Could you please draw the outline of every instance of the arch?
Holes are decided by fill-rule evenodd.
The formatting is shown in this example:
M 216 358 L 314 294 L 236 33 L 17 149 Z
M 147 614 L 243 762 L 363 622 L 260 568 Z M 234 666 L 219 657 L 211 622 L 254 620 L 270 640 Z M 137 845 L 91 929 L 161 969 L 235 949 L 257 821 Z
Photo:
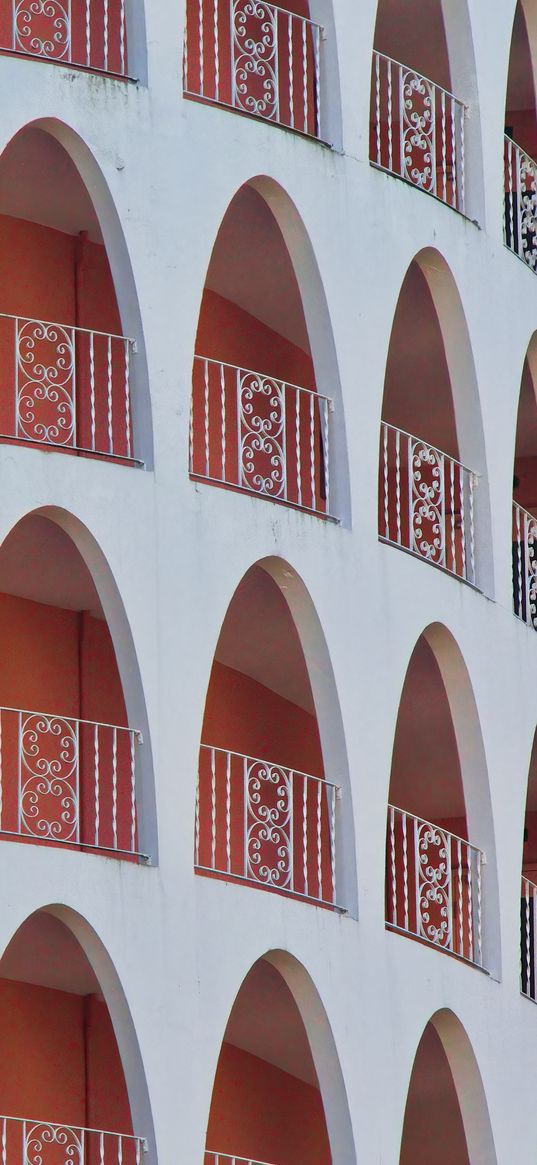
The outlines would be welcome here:
M 1 831 L 93 849 L 127 858 L 156 857 L 156 815 L 150 739 L 140 670 L 128 619 L 110 568 L 93 535 L 75 516 L 56 507 L 44 507 L 22 517 L 6 536 L 0 548 L 0 615 L 7 652 L 0 697 L 3 728 L 3 803 Z M 33 786 L 33 756 L 53 762 L 55 739 L 66 749 L 54 770 L 69 805 L 69 819 L 60 828 L 57 801 L 49 790 L 38 797 Z
M 412 653 L 402 690 L 394 739 L 390 780 L 387 847 L 386 916 L 388 926 L 430 942 L 498 974 L 500 966 L 499 902 L 493 817 L 485 754 L 476 702 L 464 658 L 452 634 L 442 624 L 431 624 L 423 631 Z M 429 878 L 428 867 L 437 873 Z
M 9 1056 L 5 1056 L 0 1091 L 10 1090 L 8 1107 L 2 1096 L 2 1111 L 17 1116 L 104 1130 L 124 1137 L 133 1134 L 147 1142 L 149 1160 L 155 1162 L 155 1138 L 145 1073 L 133 1019 L 113 961 L 93 927 L 81 914 L 64 904 L 52 903 L 39 908 L 21 922 L 0 958 L 0 1023 L 3 1047 L 13 1044 L 13 1075 Z M 103 1146 L 105 1159 L 116 1162 L 118 1146 L 105 1136 Z M 137 1158 L 135 1148 L 128 1140 L 123 1141 L 123 1161 L 135 1165 Z M 86 1140 L 86 1158 L 97 1160 L 98 1144 Z M 16 1075 L 17 1057 L 21 1057 L 25 1070 Z M 18 1038 L 18 1025 L 23 1025 L 21 1047 Z M 80 1087 L 85 1073 L 88 1080 L 86 1087 Z M 44 1046 L 47 1034 L 53 1038 Z M 107 1079 L 103 1089 L 101 1075 Z
M 534 189 L 537 172 L 537 128 L 536 105 L 537 51 L 537 10 L 532 0 L 517 0 L 513 21 L 507 78 L 504 125 L 504 188 L 505 192 L 504 243 L 535 271 L 537 261 L 537 243 L 534 227 L 535 200 Z
M 60 446 L 81 453 L 117 458 L 126 463 L 134 459 L 152 466 L 151 409 L 141 319 L 132 267 L 120 219 L 101 169 L 82 138 L 58 119 L 44 118 L 22 126 L 5 147 L 0 158 L 2 185 L 0 227 L 3 237 L 2 253 L 6 271 L 0 303 L 3 313 L 0 340 L 10 355 L 5 361 L 12 381 L 11 399 L 3 403 L 2 433 L 33 444 Z M 38 360 L 54 371 L 52 387 L 37 369 Z M 23 266 L 26 279 L 12 277 Z M 78 392 L 75 405 L 74 376 L 75 367 Z M 35 329 L 44 319 L 48 326 Z M 22 318 L 16 326 L 13 316 Z
M 522 369 L 517 416 L 513 466 L 512 570 L 513 586 L 513 608 L 515 615 L 533 629 L 537 629 L 537 583 L 534 545 L 537 531 L 537 335 L 534 335 L 529 345 Z
M 406 273 L 398 298 L 387 357 L 383 399 L 379 502 L 379 534 L 400 544 L 492 594 L 493 582 L 491 523 L 485 446 L 478 387 L 468 327 L 460 295 L 451 269 L 437 250 L 429 247 L 416 254 Z M 412 456 L 418 474 L 410 496 L 407 476 L 397 469 L 397 431 L 404 434 L 400 448 L 404 467 Z M 403 507 L 407 530 L 399 530 L 394 505 L 398 483 L 404 492 Z M 428 519 L 422 512 L 420 493 L 427 491 L 432 506 Z M 424 533 L 420 539 L 414 511 L 418 504 Z M 444 503 L 443 517 L 435 511 Z M 416 439 L 410 446 L 407 434 Z
M 203 293 L 194 358 L 190 474 L 324 515 L 333 515 L 348 524 L 351 515 L 343 408 L 336 355 L 328 307 L 313 248 L 298 210 L 281 186 L 265 176 L 258 176 L 242 186 L 230 203 L 214 244 Z M 251 443 L 259 425 L 263 439 Z M 206 393 L 210 401 L 209 420 L 206 425 Z M 241 420 L 237 422 L 238 396 L 241 406 Z
M 487 1103 L 480 1071 L 469 1038 L 462 1024 L 451 1010 L 445 1008 L 435 1013 L 424 1029 L 416 1054 L 409 1085 L 401 1147 L 400 1165 L 424 1165 L 433 1158 L 440 1165 L 493 1165 L 497 1160 Z M 434 1145 L 431 1137 L 434 1124 Z
M 247 1158 L 274 1161 L 274 1165 L 304 1165 L 310 1160 L 337 1165 L 354 1165 L 356 1158 L 345 1086 L 330 1023 L 318 992 L 310 976 L 301 963 L 287 951 L 271 950 L 257 960 L 242 982 L 231 1010 L 221 1046 L 209 1115 L 206 1163 L 211 1165 L 214 1152 L 234 1154 L 233 1144 L 242 1136 L 240 1152 Z M 231 1068 L 245 1082 L 253 1068 L 259 1082 L 265 1082 L 262 1104 L 255 1114 L 251 1104 L 252 1086 L 241 1094 L 242 1109 L 223 1125 L 219 1120 L 226 1097 L 226 1078 Z M 272 1108 L 267 1098 L 272 1095 L 273 1106 L 271 1128 L 264 1114 Z M 209 1142 L 218 1134 L 226 1141 L 220 1147 Z M 278 1109 L 278 1098 L 285 1103 Z
M 334 905 L 356 915 L 356 866 L 350 780 L 340 708 L 328 648 L 313 602 L 302 580 L 288 563 L 278 558 L 266 558 L 251 567 L 235 591 L 222 624 L 207 693 L 202 730 L 197 804 L 195 864 L 198 872 L 210 872 L 326 905 Z M 260 827 L 266 815 L 273 827 L 267 840 Z

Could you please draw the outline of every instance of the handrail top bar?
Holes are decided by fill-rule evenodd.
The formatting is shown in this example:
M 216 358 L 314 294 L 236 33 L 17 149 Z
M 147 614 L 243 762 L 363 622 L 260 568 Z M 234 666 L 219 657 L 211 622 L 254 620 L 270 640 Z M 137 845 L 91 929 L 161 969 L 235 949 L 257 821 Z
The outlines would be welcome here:
M 476 478 L 480 478 L 481 474 L 467 466 L 456 458 L 435 446 L 426 439 L 399 428 L 381 419 L 381 425 L 389 429 L 424 445 L 433 450 L 441 456 L 448 459 L 471 475 Z
M 104 1129 L 99 1129 L 71 1124 L 39 1119 L 35 1118 L 10 1116 L 6 1114 L 0 1114 L 0 1121 L 11 1121 L 28 1125 L 43 1125 L 47 1127 L 61 1129 L 69 1129 L 74 1132 L 89 1133 L 95 1133 L 99 1135 L 111 1136 L 144 1143 L 147 1139 L 138 1135 L 122 1133 L 115 1131 Z
M 265 764 L 277 769 L 283 769 L 288 772 L 322 784 L 328 787 L 338 790 L 340 786 L 327 780 L 323 777 L 315 777 L 315 776 L 296 769 L 290 766 L 263 758 L 260 758 L 237 752 L 233 750 L 210 745 L 202 742 L 199 747 L 209 751 L 237 757 L 243 760 L 251 761 L 256 764 Z M 258 1165 L 266 1165 L 266 1163 L 258 1163 Z
M 515 139 L 504 133 L 504 141 L 508 143 L 513 147 L 520 153 L 524 155 L 534 166 L 537 166 L 537 161 L 522 147 L 519 144 Z
M 324 26 L 314 21 L 307 17 L 303 17 L 296 13 L 291 12 L 280 5 L 276 5 L 269 0 L 263 0 L 264 6 L 273 10 L 273 11 L 280 12 L 285 16 L 294 18 L 302 23 L 307 24 L 324 31 Z M 266 1165 L 266 1163 L 258 1163 L 258 1165 Z
M 391 810 L 403 814 L 407 817 L 427 825 L 436 830 L 441 831 L 454 840 L 459 841 L 476 852 L 483 855 L 484 851 L 466 839 L 455 834 L 443 826 L 437 824 L 392 804 L 389 802 L 387 807 Z
M 372 55 L 383 59 L 415 74 L 439 91 L 442 92 L 456 102 L 464 110 L 468 109 L 467 104 L 450 91 L 445 88 L 415 68 L 396 59 L 390 57 L 386 54 L 382 53 L 374 48 Z
M 91 720 L 87 720 L 74 716 L 61 713 L 38 710 L 34 710 L 0 705 L 0 712 L 10 712 L 30 716 L 41 716 L 53 719 L 69 721 L 75 723 L 89 725 L 93 727 L 108 728 L 119 731 L 133 733 L 137 736 L 141 737 L 142 733 L 140 729 L 103 722 L 98 722 Z
M 516 507 L 520 512 L 528 517 L 532 522 L 537 522 L 537 517 L 527 510 L 518 502 L 513 498 L 513 507 Z
M 69 331 L 85 333 L 91 335 L 101 336 L 110 339 L 115 339 L 132 344 L 136 343 L 135 339 L 119 334 L 103 332 L 96 329 L 87 328 L 58 321 L 53 321 L 30 317 L 19 314 L 0 312 L 0 318 L 10 319 L 27 323 L 43 324 L 47 327 L 59 327 Z
M 533 889 L 537 891 L 537 884 L 525 875 L 522 872 L 521 877 L 521 881 L 526 884 Z
M 194 353 L 194 359 L 226 368 L 271 380 L 301 392 L 307 393 L 311 396 L 315 396 L 328 402 L 333 404 L 333 398 L 329 397 L 315 389 L 311 389 L 294 384 L 274 375 L 257 370 L 250 369 L 227 362 L 204 356 L 198 353 Z
M 256 1158 L 248 1158 L 228 1153 L 218 1152 L 209 1149 L 205 1149 L 203 1154 L 208 1154 L 215 1157 L 224 1158 L 235 1161 L 244 1162 L 248 1162 L 252 1165 L 271 1165 L 271 1163 L 260 1161 Z

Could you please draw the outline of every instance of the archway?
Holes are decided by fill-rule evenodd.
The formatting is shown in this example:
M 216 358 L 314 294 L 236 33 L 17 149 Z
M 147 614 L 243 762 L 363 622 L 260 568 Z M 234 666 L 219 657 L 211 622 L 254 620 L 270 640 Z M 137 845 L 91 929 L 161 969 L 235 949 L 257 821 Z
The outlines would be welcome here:
M 535 271 L 537 264 L 537 243 L 534 226 L 535 214 L 535 179 L 537 175 L 537 127 L 535 78 L 537 39 L 537 13 L 534 2 L 518 0 L 515 11 L 511 41 L 507 84 L 504 129 L 505 199 L 504 242 Z
M 335 353 L 322 285 L 312 249 L 297 212 L 281 188 L 268 179 L 258 178 L 244 185 L 234 197 L 223 220 L 212 253 L 202 299 L 194 357 L 190 453 L 190 471 L 193 476 L 312 512 L 322 517 L 348 517 L 348 493 L 342 410 Z
M 59 123 L 47 120 L 24 127 L 11 139 L 0 158 L 0 234 L 1 238 L 0 349 L 4 378 L 0 398 L 0 434 L 3 440 L 109 459 L 130 465 L 151 460 L 150 408 L 141 347 L 141 329 L 130 265 L 118 217 L 99 170 L 83 142 Z
M 217 645 L 207 693 L 202 732 L 196 808 L 195 861 L 196 871 L 307 899 L 319 905 L 343 907 L 356 912 L 355 860 L 348 774 L 339 707 L 328 652 L 311 600 L 294 571 L 280 560 L 267 559 L 251 568 L 238 586 L 227 611 Z M 331 777 L 337 773 L 337 786 Z
M 512 568 L 513 574 L 513 607 L 515 615 L 531 627 L 537 630 L 537 562 L 536 558 L 537 538 L 537 405 L 535 388 L 537 343 L 535 336 L 529 346 L 522 372 L 517 418 L 513 472 Z
M 468 331 L 460 298 L 449 268 L 438 252 L 428 249 L 415 258 L 408 269 L 398 299 L 387 358 L 382 411 L 379 487 L 379 535 L 383 540 L 399 546 L 473 584 L 487 589 L 491 587 L 490 522 L 483 433 L 476 377 Z
M 499 920 L 492 813 L 484 753 L 476 706 L 464 661 L 450 633 L 436 623 L 425 630 L 414 648 L 402 689 L 394 741 L 389 793 L 386 861 L 386 925 L 475 964 L 495 971 L 499 964 Z
M 479 1163 L 494 1165 L 496 1156 L 486 1099 L 478 1066 L 466 1032 L 453 1013 L 446 1009 L 436 1013 L 427 1024 L 417 1050 L 411 1076 L 405 1114 L 399 1165 L 427 1165 L 432 1159 L 440 1165 L 473 1165 Z
M 304 1165 L 312 1161 L 319 1165 L 340 1161 L 350 1165 L 355 1156 L 344 1084 L 329 1023 L 315 987 L 302 966 L 286 952 L 272 951 L 256 962 L 241 985 L 227 1023 L 215 1077 L 207 1133 L 205 1165 L 214 1165 L 216 1155 L 229 1165 L 228 1159 L 240 1155 L 250 1162 L 262 1161 L 280 1165 Z

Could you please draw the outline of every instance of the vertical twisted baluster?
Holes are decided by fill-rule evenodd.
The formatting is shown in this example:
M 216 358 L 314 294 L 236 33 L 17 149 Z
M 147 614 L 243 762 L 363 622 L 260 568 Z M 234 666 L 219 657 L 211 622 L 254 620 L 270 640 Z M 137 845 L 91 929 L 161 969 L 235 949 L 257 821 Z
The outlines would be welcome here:
M 104 70 L 108 71 L 109 37 L 109 0 L 104 0 Z
M 480 851 L 476 853 L 476 911 L 477 943 L 477 961 L 480 967 L 483 965 L 482 948 L 482 878 L 481 873 L 482 855 Z
M 325 398 L 323 404 L 324 434 L 323 452 L 324 456 L 324 476 L 325 508 L 326 514 L 330 513 L 330 469 L 329 446 L 329 401 Z
M 525 620 L 530 627 L 532 622 L 531 607 L 531 564 L 530 545 L 529 541 L 530 535 L 530 521 L 528 513 L 524 511 L 524 545 L 523 549 L 524 555 L 524 571 L 525 577 L 524 584 L 526 600 L 525 603 Z
M 507 143 L 508 179 L 509 224 L 509 247 L 514 250 L 514 200 L 513 177 L 513 166 L 512 162 L 513 144 L 510 139 L 506 139 Z M 504 227 L 504 240 L 507 244 L 506 232 Z
M 388 169 L 393 172 L 393 114 L 392 69 L 392 62 L 390 58 L 387 62 L 387 86 L 388 108 L 387 112 L 388 122 Z M 397 66 L 399 70 L 400 78 L 402 72 L 401 67 Z M 402 117 L 399 119 L 402 121 Z
M 321 48 L 321 28 L 316 24 L 314 33 L 315 41 L 315 98 L 316 120 L 316 135 L 318 139 L 321 139 L 321 80 L 320 58 Z
M 290 12 L 288 18 L 288 73 L 289 95 L 289 103 L 290 127 L 294 129 L 294 84 L 293 51 L 293 18 Z
M 7 1165 L 7 1118 L 4 1116 L 2 1119 L 2 1165 Z M 26 1143 L 26 1139 L 24 1136 L 24 1143 Z
M 209 432 L 209 362 L 205 358 L 204 365 L 204 423 L 205 445 L 205 473 L 208 478 L 210 475 L 210 455 Z
M 516 192 L 517 196 L 516 200 L 517 212 L 517 254 L 523 259 L 525 259 L 524 246 L 524 242 L 522 232 L 522 207 L 523 199 L 522 158 L 522 154 L 519 148 L 516 146 L 515 151 L 516 177 Z
M 302 777 L 303 789 L 303 863 L 304 895 L 308 897 L 308 806 L 308 783 L 307 779 Z
M 130 341 L 126 339 L 124 343 L 125 367 L 124 371 L 125 381 L 125 419 L 126 437 L 127 455 L 130 459 L 131 453 L 131 429 L 130 406 Z
M 409 890 L 408 867 L 408 849 L 407 826 L 407 815 L 403 812 L 402 817 L 403 851 L 403 885 L 404 907 L 404 925 L 406 930 L 409 931 Z
M 336 869 L 336 802 L 338 791 L 334 786 L 331 790 L 330 830 L 330 844 L 331 866 L 332 890 L 332 900 L 335 905 L 337 899 L 337 887 L 336 880 L 337 876 Z
M 92 330 L 89 340 L 89 361 L 90 383 L 90 411 L 91 433 L 91 448 L 94 452 L 96 448 L 96 409 L 95 386 L 95 363 L 94 340 L 94 334 Z
M 125 0 L 120 0 L 120 70 L 122 75 L 125 75 L 126 71 L 125 35 Z
M 376 139 L 377 163 L 380 167 L 382 161 L 381 146 L 381 94 L 380 71 L 380 58 L 378 52 L 374 52 L 375 62 L 375 107 L 376 129 Z
M 530 968 L 529 991 L 530 997 L 535 1000 L 536 996 L 535 991 L 536 986 L 535 981 L 535 974 L 536 970 L 535 961 L 535 937 L 537 933 L 537 887 L 532 884 L 531 893 L 532 923 L 533 927 L 530 935 L 530 942 L 529 946 L 530 952 Z M 533 934 L 533 941 L 531 938 Z
M 86 64 L 89 68 L 91 64 L 91 0 L 86 0 L 85 9 L 85 22 L 86 44 Z
M 213 5 L 213 26 L 214 48 L 214 62 L 215 84 L 215 100 L 219 102 L 220 71 L 219 48 L 219 0 L 214 0 Z
M 315 394 L 311 393 L 309 398 L 310 406 L 310 473 L 311 495 L 311 505 L 313 510 L 317 509 L 316 484 L 315 478 L 316 474 L 315 441 Z
M 140 1138 L 136 1138 L 136 1161 L 135 1165 L 140 1165 L 141 1161 L 141 1143 Z
M 95 723 L 94 728 L 94 791 L 95 813 L 94 842 L 95 846 L 99 848 L 100 832 L 100 765 L 99 742 L 99 725 Z
M 231 755 L 228 751 L 226 759 L 226 845 L 227 867 L 228 874 L 231 870 Z
M 198 38 L 199 60 L 199 91 L 200 95 L 204 96 L 204 6 L 205 0 L 198 0 Z
M 295 391 L 295 443 L 296 455 L 297 477 L 297 503 L 302 506 L 302 477 L 301 454 L 300 416 L 301 404 L 301 397 L 302 395 L 297 388 Z
M 389 487 L 388 464 L 388 427 L 384 422 L 382 423 L 383 441 L 383 472 L 384 494 L 384 510 L 385 538 L 390 539 L 389 512 Z
M 460 133 L 460 174 L 459 187 L 460 191 L 459 206 L 461 213 L 465 214 L 466 185 L 465 164 L 465 127 L 466 107 L 459 104 L 459 113 L 461 126 Z
M 517 577 L 518 599 L 518 611 L 515 603 L 515 612 L 521 620 L 523 615 L 522 600 L 522 553 L 523 555 L 520 515 L 520 507 L 515 504 L 516 533 L 517 553 Z
M 77 347 L 78 329 L 72 328 L 69 332 L 70 338 L 72 362 L 71 385 L 72 383 L 72 429 L 71 444 L 76 448 L 77 438 L 77 376 L 76 372 L 77 366 Z
M 308 70 L 307 47 L 307 24 L 306 20 L 302 19 L 302 54 L 303 76 L 304 118 L 303 127 L 305 133 L 308 133 L 309 105 L 308 102 Z
M 529 995 L 530 975 L 530 908 L 529 885 L 529 880 L 522 878 L 522 897 L 524 900 L 524 922 L 521 918 L 521 940 L 520 963 L 521 989 L 524 994 Z
M 112 736 L 112 814 L 113 836 L 114 849 L 118 849 L 117 818 L 117 796 L 118 792 L 117 787 L 117 729 L 114 726 Z
M 129 731 L 130 743 L 130 779 L 131 801 L 131 852 L 135 853 L 136 843 L 136 766 L 135 743 L 135 732 Z
M 474 961 L 473 917 L 473 876 L 472 871 L 473 851 L 471 847 L 467 846 L 468 876 L 468 925 L 469 957 L 470 961 Z
M 475 542 L 474 507 L 474 491 L 475 477 L 473 473 L 469 473 L 469 518 L 470 540 L 470 556 L 471 580 L 474 585 L 476 584 Z
M 447 558 L 448 554 L 447 539 L 446 506 L 446 457 L 442 452 L 439 456 L 440 505 L 440 526 L 441 548 L 441 555 L 438 562 L 443 566 L 447 567 Z
M 199 866 L 200 850 L 200 777 L 202 750 L 200 752 L 196 785 L 195 814 L 195 864 Z
M 316 813 L 317 835 L 317 864 L 318 886 L 318 896 L 319 900 L 323 900 L 322 858 L 321 831 L 322 801 L 322 790 L 321 781 L 319 780 L 317 786 L 317 800 Z
M 248 780 L 248 762 L 246 756 L 243 759 L 243 801 L 244 811 L 243 834 L 243 870 L 245 878 L 248 874 L 248 829 L 249 807 Z
M 221 470 L 221 480 L 226 481 L 226 395 L 225 372 L 224 365 L 220 364 L 220 387 L 221 409 L 221 457 L 222 461 Z
M 74 797 L 76 809 L 76 818 L 75 841 L 80 844 L 81 811 L 80 798 L 80 721 L 74 720 L 75 755 L 76 761 L 74 771 Z M 70 720 L 69 724 L 71 728 L 73 723 Z
M 217 827 L 217 820 L 216 813 L 217 809 L 216 798 L 216 763 L 215 750 L 213 746 L 211 749 L 211 868 L 216 870 L 216 849 Z
M 465 498 L 465 472 L 462 466 L 458 466 L 459 476 L 460 499 L 461 519 L 461 554 L 462 558 L 461 569 L 461 577 L 467 580 L 466 529 Z
M 108 427 L 109 449 L 111 455 L 113 452 L 113 387 L 112 364 L 112 338 L 108 335 L 107 342 L 107 387 L 108 409 Z
M 458 204 L 457 199 L 457 170 L 456 147 L 456 107 L 455 100 L 452 96 L 450 99 L 451 109 L 451 140 L 452 162 L 452 206 L 456 209 Z
M 456 564 L 457 560 L 455 540 L 455 464 L 453 459 L 450 459 L 450 502 L 451 524 L 451 555 L 452 569 L 456 574 Z
M 122 1165 L 123 1151 L 123 1139 L 122 1135 L 118 1135 L 118 1146 L 117 1161 L 117 1165 Z
M 447 148 L 446 125 L 446 93 L 442 88 L 441 95 L 441 137 L 442 143 L 441 147 L 442 159 L 442 197 L 444 202 L 447 202 Z
M 464 956 L 464 930 L 463 926 L 464 920 L 463 876 L 462 875 L 462 844 L 460 839 L 457 839 L 456 845 L 457 851 L 458 879 L 458 911 L 459 933 L 459 953 Z M 453 942 L 453 951 L 456 945 Z
M 401 545 L 402 541 L 401 506 L 401 464 L 400 441 L 400 431 L 396 430 L 395 436 L 396 472 L 396 518 L 397 540 L 398 545 Z M 408 469 L 410 482 L 409 487 L 409 531 L 411 528 L 411 496 L 412 492 L 411 485 L 412 445 L 410 437 L 408 440 Z
M 396 859 L 395 821 L 395 811 L 393 806 L 390 806 L 389 812 L 390 832 L 390 856 L 391 860 L 392 916 L 392 921 L 393 925 L 397 925 L 397 882 Z
M 105 1160 L 104 1137 L 104 1133 L 100 1131 L 99 1138 L 99 1165 L 105 1165 Z
M 17 832 L 21 833 L 22 815 L 22 713 L 20 710 L 17 715 L 18 727 L 17 766 L 18 764 L 18 817 Z

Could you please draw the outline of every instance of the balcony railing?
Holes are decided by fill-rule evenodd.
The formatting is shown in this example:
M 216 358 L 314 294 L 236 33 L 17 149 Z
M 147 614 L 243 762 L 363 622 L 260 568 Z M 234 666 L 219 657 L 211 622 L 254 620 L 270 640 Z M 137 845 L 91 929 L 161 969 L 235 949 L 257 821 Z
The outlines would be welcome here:
M 536 948 L 535 944 L 537 932 L 536 926 L 537 920 L 537 885 L 522 874 L 521 885 L 521 992 L 537 1003 L 537 977 Z
M 464 215 L 465 211 L 465 106 L 458 98 L 416 71 L 374 50 L 373 61 L 370 159 L 373 164 L 399 177 L 441 200 Z
M 204 1156 L 204 1165 L 267 1165 L 267 1162 L 261 1162 L 256 1159 L 249 1159 L 234 1155 L 206 1150 Z
M 40 58 L 52 62 L 124 77 L 128 74 L 125 0 L 0 0 L 0 51 Z
M 119 1133 L 8 1116 L 0 1116 L 0 1130 L 2 1165 L 57 1165 L 60 1161 L 75 1165 L 81 1165 L 93 1161 L 103 1165 L 140 1165 L 147 1147 L 144 1139 Z
M 196 356 L 194 362 L 190 428 L 190 471 L 191 475 L 305 509 L 325 517 L 330 516 L 330 418 L 333 405 L 329 398 L 265 374 Z
M 319 25 L 264 0 L 188 0 L 184 42 L 183 75 L 184 93 L 261 118 L 318 139 L 322 139 L 321 100 L 321 50 L 323 30 Z
M 28 841 L 42 841 L 104 851 L 111 854 L 144 858 L 139 852 L 136 805 L 137 750 L 142 740 L 141 733 L 127 728 L 52 714 L 0 707 L 0 834 L 17 836 Z
M 533 270 L 537 270 L 537 163 L 510 138 L 505 135 L 504 142 L 505 194 L 504 217 L 504 243 Z
M 419 438 L 382 421 L 381 434 L 379 499 L 379 538 L 406 550 L 476 586 L 474 508 L 475 474 L 453 458 Z
M 530 626 L 537 630 L 537 518 L 513 501 L 513 530 L 512 559 L 513 581 L 513 607 L 515 615 Z
M 338 787 L 325 780 L 270 762 L 202 744 L 200 751 L 195 823 L 195 869 L 247 882 L 268 890 L 278 890 L 328 906 L 336 906 L 336 805 L 339 795 Z
M 482 900 L 481 867 L 484 861 L 484 853 L 467 841 L 432 823 L 389 804 L 387 834 L 386 914 L 387 925 L 482 967 Z
M 134 341 L 125 337 L 81 328 L 0 313 L 0 351 L 2 358 L 0 377 L 0 438 L 59 448 L 133 462 L 133 449 L 130 388 L 131 355 L 136 349 Z

